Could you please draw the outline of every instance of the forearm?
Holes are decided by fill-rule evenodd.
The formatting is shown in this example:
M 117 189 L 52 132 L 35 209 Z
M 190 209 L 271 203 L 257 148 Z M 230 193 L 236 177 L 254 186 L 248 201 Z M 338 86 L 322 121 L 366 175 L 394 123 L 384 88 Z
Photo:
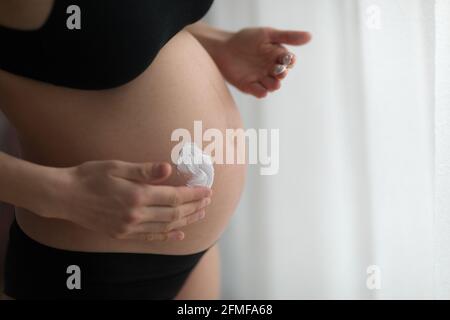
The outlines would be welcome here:
M 61 168 L 48 167 L 36 164 L 20 159 L 13 157 L 0 151 L 0 201 L 8 203 L 16 206 L 25 208 L 39 214 L 46 215 L 40 209 L 44 201 L 51 201 L 55 196 L 62 183 Z
M 213 27 L 201 21 L 185 27 L 202 45 L 206 49 L 213 59 L 216 59 L 223 45 L 234 33 L 219 29 Z

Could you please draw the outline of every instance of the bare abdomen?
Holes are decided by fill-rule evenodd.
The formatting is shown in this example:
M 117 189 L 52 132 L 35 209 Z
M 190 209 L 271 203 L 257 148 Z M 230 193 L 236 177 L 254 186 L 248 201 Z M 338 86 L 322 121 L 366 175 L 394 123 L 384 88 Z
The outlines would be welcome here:
M 19 132 L 24 158 L 43 165 L 63 167 L 77 165 L 88 160 L 115 159 L 134 162 L 145 162 L 170 161 L 171 150 L 178 143 L 170 140 L 174 129 L 185 128 L 193 134 L 194 120 L 202 121 L 203 130 L 214 127 L 224 133 L 226 128 L 233 129 L 242 127 L 240 116 L 219 71 L 207 53 L 189 33 L 182 31 L 167 44 L 146 71 L 131 82 L 117 88 L 101 91 L 82 91 L 48 85 L 19 77 L 0 71 L 0 96 L 3 104 L 2 109 Z M 180 242 L 149 243 L 145 242 L 117 240 L 92 232 L 65 221 L 53 219 L 44 219 L 23 209 L 17 209 L 17 220 L 27 234 L 36 240 L 50 246 L 69 250 L 92 251 L 147 252 L 153 253 L 184 254 L 200 251 L 212 245 L 222 233 L 235 209 L 242 190 L 246 166 L 234 164 L 215 164 L 215 175 L 212 204 L 208 207 L 206 219 L 185 228 L 186 238 Z M 170 184 L 180 184 L 176 179 L 171 179 Z M 231 142 L 226 148 L 235 147 Z

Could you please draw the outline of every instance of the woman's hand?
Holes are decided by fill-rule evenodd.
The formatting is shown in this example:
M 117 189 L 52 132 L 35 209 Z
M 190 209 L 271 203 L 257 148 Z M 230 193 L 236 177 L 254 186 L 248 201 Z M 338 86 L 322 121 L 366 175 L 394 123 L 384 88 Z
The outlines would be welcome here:
M 213 56 L 226 80 L 242 91 L 253 95 L 259 98 L 265 97 L 268 92 L 274 91 L 279 89 L 281 85 L 280 80 L 287 76 L 288 69 L 296 63 L 296 57 L 285 48 L 282 44 L 295 45 L 302 45 L 308 43 L 311 38 L 310 34 L 306 32 L 296 31 L 282 31 L 271 28 L 248 28 L 235 33 L 230 34 L 225 41 L 221 45 L 216 47 Z
M 180 240 L 184 238 L 184 233 L 178 229 L 202 219 L 205 215 L 205 208 L 210 204 L 211 190 L 207 188 L 194 188 L 154 185 L 163 181 L 170 176 L 172 170 L 170 164 L 134 163 L 112 160 L 110 161 L 90 161 L 75 167 L 59 169 L 64 171 L 65 177 L 55 193 L 56 194 L 51 201 L 42 201 L 39 210 L 41 216 L 53 217 L 52 213 L 57 212 L 62 215 L 57 217 L 70 221 L 88 229 L 106 234 L 116 239 L 137 239 L 150 241 L 171 239 Z

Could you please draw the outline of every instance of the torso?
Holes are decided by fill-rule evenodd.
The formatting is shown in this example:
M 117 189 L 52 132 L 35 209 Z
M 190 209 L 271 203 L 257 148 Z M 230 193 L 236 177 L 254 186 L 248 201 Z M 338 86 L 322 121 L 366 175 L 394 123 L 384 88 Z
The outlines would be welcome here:
M 171 142 L 171 132 L 178 128 L 185 128 L 192 132 L 194 120 L 203 120 L 203 129 L 216 128 L 223 132 L 228 128 L 238 128 L 242 126 L 239 113 L 219 71 L 209 55 L 191 34 L 182 30 L 166 44 L 149 67 L 135 79 L 117 88 L 98 91 L 87 91 L 56 86 L 22 77 L 0 70 L 0 107 L 18 131 L 23 159 L 44 165 L 61 167 L 77 165 L 89 160 L 116 159 L 133 162 L 143 162 L 170 161 L 171 150 L 177 142 Z M 66 221 L 42 218 L 22 208 L 16 208 L 16 216 L 19 224 L 30 237 L 46 245 L 69 250 L 92 251 L 164 253 L 169 254 L 188 254 L 208 248 L 220 237 L 237 205 L 244 181 L 245 165 L 216 165 L 212 204 L 208 207 L 206 219 L 185 228 L 186 238 L 180 242 L 151 242 L 117 240 L 90 231 Z M 169 184 L 180 184 L 174 178 Z

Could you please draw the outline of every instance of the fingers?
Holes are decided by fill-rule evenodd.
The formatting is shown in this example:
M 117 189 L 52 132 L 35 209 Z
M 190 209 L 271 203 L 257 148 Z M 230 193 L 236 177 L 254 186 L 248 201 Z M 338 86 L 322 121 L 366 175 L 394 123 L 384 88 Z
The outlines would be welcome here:
M 270 40 L 274 43 L 293 45 L 303 45 L 307 43 L 311 40 L 311 34 L 307 32 L 299 31 L 286 31 L 274 29 L 270 29 L 269 34 Z
M 144 207 L 140 209 L 141 221 L 142 223 L 153 222 L 173 222 L 181 219 L 208 206 L 211 202 L 211 198 L 203 198 L 202 200 L 190 202 L 177 207 Z
M 268 71 L 268 75 L 280 80 L 284 79 L 287 75 L 289 69 L 293 68 L 297 60 L 296 55 L 290 52 L 283 46 L 276 42 L 276 48 L 274 51 L 274 59 L 273 63 Z M 289 31 L 280 31 L 271 29 L 271 37 L 287 38 L 285 40 L 289 38 L 294 34 L 298 34 L 300 32 Z M 289 43 L 285 41 L 281 43 Z M 306 34 L 301 32 L 299 34 Z
M 127 225 L 125 229 L 116 237 L 120 239 L 152 241 L 179 240 L 184 239 L 184 233 L 178 229 L 194 223 L 205 218 L 206 214 L 205 208 L 211 203 L 211 198 L 206 198 L 201 200 L 188 203 L 175 208 L 167 207 L 159 207 L 145 208 L 134 213 L 134 223 Z
M 281 86 L 281 81 L 273 77 L 267 76 L 262 79 L 261 80 L 262 85 L 269 91 L 273 91 L 278 90 Z
M 268 73 L 269 77 L 264 78 L 261 82 L 263 83 L 264 87 L 270 91 L 274 91 L 279 89 L 281 85 L 280 80 L 284 79 L 287 76 L 289 69 L 293 68 L 297 60 L 295 55 L 283 47 L 281 45 L 277 52 L 277 56 L 273 66 L 271 68 Z M 270 80 L 271 77 L 275 80 Z
M 288 73 L 288 69 L 286 65 L 279 64 L 275 64 L 269 72 L 269 75 L 275 78 L 280 80 L 285 78 L 286 77 Z
M 262 83 L 258 81 L 250 83 L 245 91 L 253 95 L 258 98 L 263 98 L 267 96 L 268 91 Z
M 282 47 L 276 52 L 276 57 L 274 63 L 271 70 L 269 72 L 270 75 L 278 79 L 283 79 L 287 76 L 288 70 L 289 69 L 293 68 L 297 60 L 296 55 L 291 52 L 289 52 L 286 48 Z
M 297 60 L 296 55 L 290 52 L 286 51 L 279 55 L 278 60 L 278 62 L 279 64 L 287 66 L 287 68 L 292 68 L 295 64 Z
M 177 220 L 169 222 L 163 223 L 159 223 L 149 222 L 140 224 L 133 226 L 129 232 L 129 234 L 134 234 L 157 233 L 167 233 L 178 229 L 186 226 L 203 219 L 206 215 L 205 209 L 201 209 L 201 210 Z
M 167 163 L 131 163 L 123 161 L 114 161 L 110 172 L 113 176 L 145 183 L 153 183 L 160 182 L 167 178 L 171 173 L 172 167 Z
M 177 207 L 185 203 L 195 201 L 202 200 L 200 199 L 211 197 L 212 193 L 211 189 L 204 187 L 196 187 L 194 188 L 182 186 L 183 187 L 163 186 L 147 186 L 146 189 L 148 195 L 146 196 L 147 201 L 146 205 L 155 205 Z
M 261 91 L 265 93 L 260 97 L 265 97 L 266 94 L 267 96 L 267 92 L 272 92 L 280 89 L 281 85 L 281 80 L 285 78 L 287 76 L 288 72 L 287 66 L 280 64 L 275 64 L 272 68 L 267 74 L 267 75 L 262 77 L 258 83 L 257 83 L 260 88 L 261 86 Z
M 268 71 L 268 75 L 262 78 L 260 82 L 267 91 L 271 92 L 280 89 L 281 85 L 281 80 L 287 76 L 289 68 L 292 68 L 296 60 L 295 55 L 289 52 L 284 48 L 280 48 L 277 52 L 277 57 L 272 66 L 271 70 Z
M 262 55 L 262 69 L 258 70 L 252 77 L 253 81 L 238 87 L 243 91 L 251 94 L 259 98 L 266 97 L 268 93 L 278 90 L 281 86 L 280 80 L 286 78 L 288 72 L 295 64 L 297 59 L 295 55 L 286 49 L 282 44 L 295 45 L 302 45 L 307 43 L 311 40 L 311 36 L 308 32 L 289 30 L 279 30 L 271 28 L 264 28 L 264 32 L 265 40 L 269 45 Z
M 148 242 L 157 241 L 178 240 L 183 240 L 185 236 L 184 232 L 183 232 L 179 230 L 172 230 L 174 231 L 167 232 L 153 233 L 149 232 L 130 234 L 123 237 L 120 239 L 129 240 L 133 240 L 150 241 Z

